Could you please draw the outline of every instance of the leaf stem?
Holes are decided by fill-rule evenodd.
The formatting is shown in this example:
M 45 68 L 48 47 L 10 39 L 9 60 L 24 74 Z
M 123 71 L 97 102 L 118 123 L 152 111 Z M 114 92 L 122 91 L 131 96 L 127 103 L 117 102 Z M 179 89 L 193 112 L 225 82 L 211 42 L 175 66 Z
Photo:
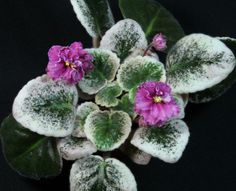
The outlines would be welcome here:
M 94 48 L 98 48 L 100 45 L 100 37 L 93 37 L 92 41 L 93 47 Z
M 103 155 L 104 160 L 106 160 L 106 159 L 111 157 L 111 152 L 104 152 Z

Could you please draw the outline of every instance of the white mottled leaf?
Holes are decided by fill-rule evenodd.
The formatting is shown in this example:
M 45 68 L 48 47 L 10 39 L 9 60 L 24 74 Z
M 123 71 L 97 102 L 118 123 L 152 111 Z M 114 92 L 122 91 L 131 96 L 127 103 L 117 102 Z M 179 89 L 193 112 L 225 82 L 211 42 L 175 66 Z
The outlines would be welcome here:
M 126 165 L 118 160 L 113 158 L 109 158 L 105 160 L 99 156 L 88 156 L 90 157 L 80 159 L 75 162 L 72 167 L 70 174 L 70 191 L 90 191 L 94 190 L 99 191 L 137 191 L 137 187 L 135 179 L 133 175 Z
M 106 33 L 103 37 L 100 44 L 100 47 L 106 49 L 110 50 L 116 53 L 121 60 L 122 61 L 127 57 L 134 51 L 137 49 L 146 49 L 147 47 L 147 41 L 144 33 L 142 29 L 139 24 L 135 21 L 130 19 L 126 19 L 120 21 L 109 30 Z
M 236 66 L 233 71 L 229 74 L 227 78 L 220 83 L 214 86 L 203 91 L 200 91 L 193 94 L 190 94 L 190 101 L 194 103 L 203 103 L 215 100 L 216 99 L 221 96 L 235 84 L 236 80 Z M 228 37 L 218 37 L 218 39 L 224 43 L 227 47 L 231 49 L 235 56 L 236 54 L 236 39 Z
M 113 150 L 117 148 L 122 144 L 123 144 L 128 137 L 131 130 L 132 123 L 130 118 L 128 114 L 126 112 L 120 111 L 95 111 L 91 113 L 90 113 L 87 118 L 85 124 L 85 133 L 88 139 L 95 144 L 98 149 L 98 150 L 105 151 L 109 151 Z
M 139 56 L 138 57 L 132 58 L 129 59 L 123 63 L 118 71 L 117 78 L 117 80 L 122 89 L 126 91 L 130 91 L 131 89 L 136 88 L 143 82 L 148 81 L 160 81 L 165 82 L 166 79 L 164 65 L 153 57 L 145 56 L 146 57 Z
M 81 158 L 86 157 L 96 152 L 97 150 L 94 144 L 93 144 L 85 138 L 67 137 L 65 138 L 59 139 L 57 143 L 57 147 L 59 151 L 61 156 L 66 160 L 75 160 Z
M 89 53 L 93 55 L 94 59 L 93 58 L 94 70 L 84 77 L 84 79 L 79 82 L 79 87 L 84 93 L 91 94 L 89 95 L 95 94 L 100 90 L 109 82 L 113 81 L 115 77 L 117 71 L 120 65 L 120 60 L 115 54 L 108 50 L 98 49 L 87 49 Z
M 192 93 L 206 89 L 211 87 L 219 83 L 227 77 L 233 70 L 235 66 L 235 57 L 231 50 L 223 43 L 219 40 L 203 34 L 193 34 L 185 37 L 178 41 L 174 47 L 170 51 L 167 58 L 167 81 L 172 87 L 174 92 L 182 94 L 187 93 Z
M 173 120 L 168 124 L 161 128 L 157 127 L 151 128 L 146 128 L 140 127 L 135 133 L 131 141 L 131 145 L 132 144 L 141 150 L 168 163 L 174 163 L 178 161 L 182 155 L 183 152 L 188 142 L 189 136 L 190 134 L 187 125 L 181 120 Z
M 114 23 L 114 21 L 112 13 L 109 4 L 107 0 L 71 0 L 72 5 L 77 16 L 77 17 L 81 23 L 85 28 L 91 37 L 98 37 L 103 35 Z
M 76 111 L 75 107 L 78 100 L 78 96 L 76 87 L 68 85 L 62 82 L 55 82 L 51 80 L 45 75 L 28 82 L 20 91 L 14 101 L 13 108 L 13 115 L 16 120 L 23 126 L 27 128 L 36 133 L 48 136 L 57 137 L 64 137 L 72 133 L 74 126 Z
M 106 107 L 113 107 L 117 105 L 118 105 L 119 101 L 117 98 L 118 97 L 122 94 L 122 90 L 120 86 L 119 86 L 117 82 L 111 82 L 113 83 L 108 83 L 105 87 L 98 92 L 95 97 L 95 102 L 99 105 Z
M 85 102 L 78 106 L 77 111 L 76 119 L 75 124 L 75 128 L 72 135 L 75 137 L 86 137 L 85 133 L 84 132 L 84 127 L 85 121 L 87 117 L 91 112 L 99 110 L 99 108 L 95 103 L 91 102 Z

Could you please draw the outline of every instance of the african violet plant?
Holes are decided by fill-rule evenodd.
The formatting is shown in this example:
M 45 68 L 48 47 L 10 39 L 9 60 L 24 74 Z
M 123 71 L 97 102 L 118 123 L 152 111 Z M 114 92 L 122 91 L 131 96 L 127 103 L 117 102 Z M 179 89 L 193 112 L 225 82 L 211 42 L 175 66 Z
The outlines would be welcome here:
M 174 163 L 179 160 L 188 142 L 189 136 L 189 129 L 183 120 L 185 108 L 189 100 L 195 103 L 201 103 L 213 100 L 223 94 L 235 81 L 235 62 L 236 40 L 231 38 L 216 38 L 201 34 L 185 35 L 177 20 L 163 7 L 154 0 L 120 0 L 120 8 L 125 19 L 115 23 L 107 0 L 70 0 L 79 19 L 94 41 L 94 48 L 84 49 L 80 42 L 73 43 L 69 46 L 54 46 L 48 51 L 49 61 L 45 74 L 28 82 L 18 94 L 14 101 L 12 114 L 3 121 L 1 129 L 2 145 L 6 159 L 11 167 L 23 176 L 35 179 L 45 178 L 59 175 L 62 168 L 62 158 L 66 160 L 76 160 L 71 169 L 70 180 L 70 191 L 108 190 L 137 191 L 136 180 L 126 165 L 111 156 L 111 151 L 118 149 L 130 157 L 135 163 L 144 165 L 148 163 L 152 157 L 156 157 L 168 163 Z M 157 53 L 161 51 L 167 53 L 165 64 L 160 62 Z

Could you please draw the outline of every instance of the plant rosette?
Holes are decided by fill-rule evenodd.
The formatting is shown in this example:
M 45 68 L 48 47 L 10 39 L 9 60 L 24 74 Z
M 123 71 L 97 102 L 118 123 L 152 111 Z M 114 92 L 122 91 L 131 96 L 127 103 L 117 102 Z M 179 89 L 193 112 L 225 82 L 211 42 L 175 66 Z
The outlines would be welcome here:
M 152 0 L 120 0 L 120 9 L 125 19 L 115 23 L 107 0 L 71 0 L 74 10 L 80 21 L 94 41 L 94 48 L 84 49 L 82 43 L 76 42 L 68 46 L 52 46 L 48 53 L 49 61 L 46 69 L 47 73 L 28 82 L 19 92 L 14 101 L 12 112 L 2 123 L 0 132 L 4 154 L 9 165 L 16 171 L 23 176 L 35 179 L 45 178 L 59 175 L 63 166 L 62 159 L 75 161 L 72 167 L 70 177 L 70 191 L 106 190 L 119 191 L 136 191 L 137 187 L 134 176 L 125 164 L 116 159 L 111 157 L 112 151 L 119 150 L 137 164 L 146 165 L 154 157 L 168 163 L 175 163 L 180 159 L 186 147 L 190 135 L 188 126 L 183 120 L 185 113 L 185 108 L 188 102 L 201 103 L 213 100 L 222 95 L 235 81 L 235 63 L 236 39 L 221 37 L 216 38 L 203 34 L 195 34 L 185 35 L 180 25 L 170 12 L 157 2 Z M 165 63 L 161 62 L 157 56 L 160 51 L 167 54 Z

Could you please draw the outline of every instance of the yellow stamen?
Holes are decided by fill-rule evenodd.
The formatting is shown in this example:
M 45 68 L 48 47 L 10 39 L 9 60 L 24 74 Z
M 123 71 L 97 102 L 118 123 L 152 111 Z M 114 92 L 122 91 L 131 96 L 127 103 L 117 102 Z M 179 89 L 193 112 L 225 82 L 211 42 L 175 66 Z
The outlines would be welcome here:
M 66 66 L 70 66 L 70 64 L 67 60 L 65 63 Z
M 71 62 L 66 61 L 65 64 L 65 66 L 69 67 L 73 69 L 77 68 L 76 67 L 76 65 L 69 63 Z
M 159 96 L 155 96 L 154 98 L 153 96 L 153 101 L 156 103 L 161 103 L 162 102 L 162 98 Z

